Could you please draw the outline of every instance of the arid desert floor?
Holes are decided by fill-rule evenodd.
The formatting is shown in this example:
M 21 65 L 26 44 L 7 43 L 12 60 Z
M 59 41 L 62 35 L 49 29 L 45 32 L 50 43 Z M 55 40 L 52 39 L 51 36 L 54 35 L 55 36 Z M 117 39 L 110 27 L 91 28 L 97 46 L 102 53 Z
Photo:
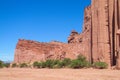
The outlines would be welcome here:
M 120 71 L 118 70 L 112 70 L 104 69 L 106 70 L 90 69 L 32 69 L 22 68 L 24 69 L 20 68 L 3 68 L 5 69 L 0 69 L 0 80 L 120 80 Z

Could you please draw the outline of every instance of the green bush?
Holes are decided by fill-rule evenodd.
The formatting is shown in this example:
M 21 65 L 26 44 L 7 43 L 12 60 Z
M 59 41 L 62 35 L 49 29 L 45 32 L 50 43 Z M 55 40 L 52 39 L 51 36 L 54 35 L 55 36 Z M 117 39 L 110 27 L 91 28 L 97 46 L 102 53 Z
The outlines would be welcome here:
M 53 68 L 63 68 L 63 62 L 62 61 L 58 61 L 57 64 L 54 65 Z
M 14 68 L 19 66 L 15 63 L 13 63 L 12 66 Z
M 56 65 L 60 63 L 60 60 L 53 60 L 53 65 Z
M 46 68 L 46 62 L 42 61 L 41 64 L 41 68 Z
M 35 62 L 33 63 L 33 67 L 38 68 L 62 68 L 69 67 L 74 69 L 85 68 L 91 67 L 91 66 L 95 68 L 102 69 L 107 68 L 108 65 L 104 62 L 97 62 L 92 65 L 88 62 L 84 56 L 80 55 L 77 57 L 77 59 L 72 60 L 68 58 L 66 58 L 62 60 L 50 60 L 50 59 L 45 61 L 39 62 Z M 20 66 L 22 67 L 26 67 L 28 66 L 24 63 Z
M 33 67 L 37 68 L 41 68 L 42 67 L 41 63 L 36 61 L 36 62 L 33 63 Z
M 27 63 L 22 63 L 18 66 L 20 66 L 20 68 L 24 68 L 28 67 Z
M 82 55 L 78 55 L 77 60 L 79 60 L 83 62 L 86 61 L 86 57 L 85 57 Z
M 84 67 L 84 63 L 76 59 L 77 60 L 72 60 L 71 64 L 70 65 L 71 68 L 83 68 Z
M 2 61 L 0 61 L 0 68 L 6 67 L 6 68 L 10 67 L 10 63 L 5 63 Z
M 71 63 L 71 59 L 67 58 L 65 58 L 65 59 L 60 62 L 62 63 L 60 63 L 62 67 L 68 67 Z
M 66 67 L 77 68 L 90 67 L 90 63 L 88 62 L 84 56 L 80 55 L 79 55 L 77 59 L 72 60 L 68 58 L 66 58 L 62 60 L 52 60 L 50 59 L 45 61 L 39 62 L 35 62 L 33 63 L 33 67 L 38 68 L 65 68 Z
M 58 60 L 48 60 L 45 62 L 45 66 L 48 68 L 55 68 L 60 67 L 58 65 L 60 61 Z
M 53 68 L 62 68 L 63 66 L 63 65 L 62 61 L 58 60 L 54 60 L 53 64 Z
M 53 66 L 53 60 L 46 60 L 45 65 L 47 68 L 52 68 Z
M 106 69 L 108 66 L 108 64 L 104 62 L 95 62 L 93 65 L 94 68 L 101 69 Z
M 4 65 L 3 61 L 0 61 L 0 68 L 3 68 L 4 66 Z
M 8 68 L 9 66 L 10 68 L 10 63 L 4 63 L 4 67 Z
M 66 59 L 59 61 L 61 60 L 53 60 L 53 61 L 51 65 L 54 67 L 52 68 L 61 68 L 68 67 L 71 63 L 71 59 L 67 58 L 64 58 Z
M 91 66 L 89 62 L 88 62 L 84 56 L 80 55 L 79 55 L 77 59 L 71 61 L 70 67 L 72 68 L 76 68 L 74 69 L 79 68 L 90 67 Z

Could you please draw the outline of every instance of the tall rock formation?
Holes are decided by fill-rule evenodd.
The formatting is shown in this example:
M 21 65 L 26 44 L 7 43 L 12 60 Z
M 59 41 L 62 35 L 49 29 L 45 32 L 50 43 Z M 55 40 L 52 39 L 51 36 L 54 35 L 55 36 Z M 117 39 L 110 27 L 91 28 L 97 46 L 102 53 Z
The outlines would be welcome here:
M 120 0 L 92 0 L 91 10 L 92 14 L 92 22 L 91 20 L 92 26 L 91 25 L 92 29 L 92 47 L 91 47 L 92 49 L 93 61 L 103 61 L 108 63 L 109 65 L 110 66 L 115 65 L 119 62 L 119 58 L 118 61 L 116 57 L 118 57 L 117 53 L 119 52 L 119 47 L 120 49 L 119 43 L 120 41 L 118 36 L 120 36 L 116 34 L 120 26 L 119 23 L 120 23 L 119 18 L 120 20 L 120 9 L 119 11 L 120 7 Z
M 47 43 L 42 43 L 34 41 L 24 40 L 19 40 L 19 41 L 16 47 L 15 54 L 14 62 L 18 63 L 25 62 L 30 62 L 42 60 L 51 59 L 58 59 L 69 58 L 73 59 L 77 57 L 80 54 L 84 55 L 87 59 L 89 61 L 92 63 L 98 61 L 106 62 L 109 66 L 109 67 L 112 66 L 117 65 L 118 68 L 120 68 L 120 0 L 92 0 L 92 4 L 85 9 L 84 18 L 84 24 L 82 33 L 80 34 L 77 32 L 73 30 L 68 38 L 68 43 L 53 42 Z
M 117 62 L 113 64 L 117 64 L 117 65 L 120 69 L 120 33 L 119 35 L 120 31 L 119 33 L 120 27 L 120 0 L 114 0 L 113 5 L 113 13 L 112 11 L 113 16 L 111 16 L 113 19 L 112 18 L 113 22 L 111 28 L 112 28 L 112 32 L 113 42 L 112 41 L 113 49 L 113 63 L 114 61 Z M 117 61 L 116 59 L 117 57 Z
M 109 13 L 108 4 L 108 0 L 99 0 L 95 1 L 97 0 L 92 0 L 92 4 L 91 8 L 92 12 L 92 48 L 93 60 L 96 61 L 102 61 L 107 62 L 110 66 L 110 45 L 109 30 L 109 19 L 108 21 L 109 15 L 108 17 Z

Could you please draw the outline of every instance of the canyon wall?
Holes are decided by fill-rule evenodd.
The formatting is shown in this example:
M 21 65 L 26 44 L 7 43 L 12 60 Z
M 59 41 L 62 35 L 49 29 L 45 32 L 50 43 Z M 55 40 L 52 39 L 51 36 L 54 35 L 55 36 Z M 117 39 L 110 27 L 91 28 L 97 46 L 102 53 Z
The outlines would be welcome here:
M 92 29 L 92 38 L 91 36 L 92 41 L 92 45 L 91 49 L 92 47 L 93 62 L 98 61 L 103 61 L 107 63 L 108 63 L 109 66 L 118 65 L 120 64 L 119 61 L 120 60 L 118 56 L 120 55 L 118 53 L 120 52 L 119 47 L 120 49 L 119 41 L 120 43 L 119 35 L 117 33 L 119 29 L 120 25 L 119 26 L 120 22 L 120 9 L 119 11 L 120 7 L 120 0 L 92 0 L 91 10 L 92 14 L 92 22 L 91 20 L 92 26 L 91 25 Z
M 99 0 L 95 1 L 97 0 L 92 0 L 92 4 L 91 8 L 92 14 L 92 50 L 93 58 L 94 62 L 99 61 L 107 62 L 110 66 L 110 43 L 109 32 L 108 13 L 109 15 L 108 8 L 108 0 Z
M 44 61 L 48 59 L 58 59 L 60 60 L 65 58 L 69 58 L 74 59 L 80 54 L 81 54 L 81 45 L 76 43 L 74 45 L 73 43 L 69 44 L 59 42 L 55 41 L 47 43 L 43 43 L 35 41 L 20 39 L 19 40 L 16 47 L 15 52 L 14 62 L 17 63 L 25 63 L 23 62 L 31 63 L 35 61 Z
M 42 43 L 34 41 L 26 40 L 19 40 L 16 47 L 15 51 L 15 55 L 14 62 L 18 63 L 25 62 L 31 62 L 44 60 L 49 59 L 60 59 L 69 58 L 73 59 L 77 57 L 77 56 L 81 54 L 85 56 L 89 62 L 90 61 L 92 63 L 98 61 L 106 62 L 110 68 L 110 66 L 118 65 L 116 66 L 120 68 L 120 0 L 92 0 L 92 4 L 85 9 L 84 16 L 84 22 L 83 29 L 82 33 L 79 33 L 73 30 L 68 38 L 68 43 L 54 42 L 46 43 Z

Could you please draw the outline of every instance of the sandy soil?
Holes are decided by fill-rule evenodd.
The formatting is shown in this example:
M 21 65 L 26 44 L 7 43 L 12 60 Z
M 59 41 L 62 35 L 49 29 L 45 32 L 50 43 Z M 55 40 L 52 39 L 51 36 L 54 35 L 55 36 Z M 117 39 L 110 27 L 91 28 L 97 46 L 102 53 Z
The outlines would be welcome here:
M 7 69 L 0 69 L 0 80 L 120 80 L 120 71 L 118 70 L 105 70 L 89 69 L 24 69 L 14 68 L 11 68 Z

